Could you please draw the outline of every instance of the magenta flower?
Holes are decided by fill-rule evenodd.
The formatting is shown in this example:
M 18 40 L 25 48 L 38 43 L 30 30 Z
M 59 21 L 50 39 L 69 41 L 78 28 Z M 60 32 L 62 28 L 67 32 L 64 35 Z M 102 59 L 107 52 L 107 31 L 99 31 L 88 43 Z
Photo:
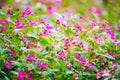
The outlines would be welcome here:
M 72 67 L 70 66 L 72 65 L 68 62 L 66 62 L 66 68 Z
M 25 18 L 27 14 L 28 15 L 33 15 L 32 10 L 31 12 L 30 8 L 26 8 L 21 14 L 21 16 Z
M 77 75 L 75 72 L 74 77 L 76 80 L 79 79 L 78 73 Z
M 60 20 L 58 18 L 56 21 L 56 24 L 60 24 Z
M 30 20 L 26 23 L 32 26 L 37 26 L 37 23 L 35 21 L 31 20 Z
M 20 29 L 24 27 L 25 27 L 25 25 L 20 23 L 20 20 L 17 18 L 16 17 L 15 23 L 16 29 Z
M 20 71 L 18 71 L 17 78 L 17 80 L 23 80 L 23 78 L 24 72 Z
M 27 37 L 25 36 L 23 36 L 22 39 L 23 41 L 27 41 Z
M 84 57 L 80 57 L 80 61 L 82 64 L 86 64 L 87 61 L 86 60 Z
M 41 63 L 41 68 L 44 69 L 46 68 L 46 63 Z
M 26 80 L 31 80 L 30 75 L 28 74 L 26 74 Z
M 45 22 L 45 21 L 42 17 L 40 20 L 41 25 L 42 24 L 46 23 Z
M 79 47 L 83 47 L 83 43 L 81 41 L 78 45 Z
M 96 74 L 96 79 L 99 79 L 101 74 L 98 72 Z
M 10 63 L 9 62 L 5 62 L 5 66 L 7 69 L 11 69 Z
M 52 14 L 53 13 L 53 9 L 52 6 L 48 6 L 47 8 L 48 12 L 48 14 Z
M 92 69 L 93 65 L 94 64 L 90 64 L 89 63 L 88 68 Z
M 79 57 L 80 52 L 75 52 L 75 53 L 74 57 L 76 58 L 80 58 Z
M 117 54 L 114 54 L 110 52 L 108 54 L 115 59 L 117 58 Z
M 9 53 L 12 55 L 14 55 L 14 50 L 8 50 L 8 54 Z
M 34 54 L 30 54 L 28 55 L 26 60 L 29 61 L 33 61 L 34 59 Z
M 6 32 L 5 27 L 3 25 L 1 28 L 1 32 Z
M 82 31 L 82 27 L 80 25 L 76 24 L 76 26 L 75 26 L 78 30 Z
M 41 62 L 39 60 L 37 63 L 37 67 L 40 68 L 41 68 Z

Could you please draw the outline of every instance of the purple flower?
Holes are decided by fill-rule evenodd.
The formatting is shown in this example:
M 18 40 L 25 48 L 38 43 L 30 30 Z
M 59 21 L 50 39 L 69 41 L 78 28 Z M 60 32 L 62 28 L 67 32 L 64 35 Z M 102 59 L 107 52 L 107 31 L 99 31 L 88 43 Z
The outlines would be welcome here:
M 78 74 L 74 74 L 74 77 L 76 80 L 80 78 L 79 77 Z
M 93 64 L 89 64 L 88 67 L 91 69 L 93 66 Z
M 60 20 L 58 18 L 56 21 L 56 24 L 60 24 Z
M 76 26 L 75 26 L 78 30 L 82 31 L 82 27 L 80 25 L 76 24 Z
M 80 57 L 80 61 L 82 64 L 86 64 L 86 59 L 84 57 Z
M 17 80 L 23 80 L 23 72 L 22 71 L 18 71 L 17 78 Z
M 41 62 L 39 60 L 37 63 L 37 67 L 40 68 L 41 68 Z
M 40 20 L 40 23 L 44 24 L 45 22 L 45 21 L 42 17 Z
M 27 61 L 32 61 L 34 59 L 34 55 L 33 54 L 29 54 L 27 57 Z
M 99 79 L 101 74 L 98 72 L 96 74 L 96 79 Z
M 66 62 L 66 68 L 69 68 L 71 65 L 69 62 Z
M 46 63 L 41 63 L 41 68 L 44 69 L 46 68 Z
M 14 50 L 8 50 L 8 54 L 9 53 L 12 55 L 14 55 Z
M 79 57 L 80 52 L 75 52 L 75 53 L 74 57 L 76 58 L 80 58 Z
M 27 39 L 26 35 L 25 37 L 24 35 L 22 38 L 23 41 L 26 41 Z
M 7 69 L 11 69 L 10 63 L 9 62 L 5 62 L 5 66 Z
M 5 32 L 6 31 L 4 26 L 1 27 L 1 32 Z
M 30 8 L 26 8 L 21 14 L 21 16 L 25 18 L 27 14 L 28 15 L 33 15 L 32 10 L 31 12 Z
M 30 20 L 26 23 L 32 26 L 37 26 L 37 23 L 35 21 L 31 20 Z

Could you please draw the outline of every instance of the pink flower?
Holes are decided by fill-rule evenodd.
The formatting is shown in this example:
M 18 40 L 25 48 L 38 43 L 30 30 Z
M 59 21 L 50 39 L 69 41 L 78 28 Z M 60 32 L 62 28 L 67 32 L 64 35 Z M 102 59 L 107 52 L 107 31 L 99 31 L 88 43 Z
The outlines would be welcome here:
M 89 64 L 88 67 L 89 68 L 91 69 L 93 66 L 93 64 Z
M 99 15 L 101 15 L 101 11 L 99 9 L 95 8 L 94 10 L 94 14 Z
M 56 21 L 56 24 L 60 24 L 60 20 L 58 18 Z
M 14 50 L 8 50 L 8 54 L 9 53 L 12 55 L 14 55 Z
M 5 66 L 7 69 L 11 69 L 10 63 L 9 62 L 5 62 Z
M 1 28 L 1 32 L 6 32 L 5 27 L 3 25 Z
M 20 29 L 24 27 L 25 27 L 25 25 L 20 23 L 20 20 L 17 18 L 16 17 L 15 23 L 16 29 Z
M 41 68 L 41 62 L 39 60 L 37 63 L 37 67 L 40 68 Z
M 27 41 L 27 37 L 25 36 L 23 36 L 22 39 L 23 41 Z
M 75 26 L 78 30 L 82 31 L 82 27 L 80 25 L 76 24 L 76 26 Z
M 78 73 L 77 75 L 75 72 L 74 77 L 76 80 L 79 79 Z
M 45 21 L 42 17 L 40 20 L 41 25 L 42 24 L 46 23 L 45 22 Z
M 30 20 L 26 23 L 32 26 L 37 26 L 37 23 L 35 21 L 31 20 Z
M 114 54 L 110 52 L 108 54 L 115 59 L 117 58 L 117 54 Z
M 46 68 L 46 63 L 41 63 L 41 68 L 44 69 Z
M 83 43 L 81 41 L 78 45 L 79 47 L 83 47 Z
M 2 23 L 7 25 L 8 23 L 8 19 L 6 19 L 3 21 L 4 22 Z
M 80 58 L 79 57 L 80 52 L 75 52 L 75 53 L 74 57 L 76 58 Z
M 36 42 L 32 41 L 28 43 L 31 45 L 34 45 L 35 43 Z
M 99 79 L 101 74 L 98 72 L 96 74 L 96 78 Z
M 17 78 L 17 80 L 23 80 L 23 74 L 25 74 L 21 71 L 18 71 Z
M 93 19 L 92 19 L 90 24 L 91 26 L 95 26 L 96 24 L 95 20 Z
M 71 65 L 69 62 L 66 62 L 66 68 L 69 68 Z
M 29 61 L 33 61 L 34 59 L 34 55 L 32 54 L 30 54 L 28 55 L 26 60 Z
M 68 46 L 66 45 L 64 45 L 64 50 L 68 50 Z
M 32 10 L 31 12 L 30 8 L 26 8 L 21 14 L 21 16 L 25 18 L 27 14 L 28 15 L 33 15 Z
M 50 24 L 47 24 L 46 27 L 46 29 L 50 29 L 49 30 L 53 28 Z
M 81 66 L 81 67 L 84 71 L 86 68 L 85 66 Z
M 52 6 L 48 6 L 47 8 L 48 12 L 48 14 L 52 14 L 53 13 L 53 9 Z
M 80 61 L 82 64 L 86 64 L 87 61 L 86 60 L 84 57 L 80 57 Z
M 26 74 L 26 80 L 31 80 L 30 75 L 28 74 Z

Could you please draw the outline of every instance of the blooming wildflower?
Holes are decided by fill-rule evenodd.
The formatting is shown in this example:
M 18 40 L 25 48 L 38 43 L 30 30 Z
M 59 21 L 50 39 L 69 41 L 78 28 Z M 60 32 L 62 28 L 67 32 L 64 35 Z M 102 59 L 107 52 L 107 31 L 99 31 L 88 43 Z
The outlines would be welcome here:
M 45 21 L 42 17 L 40 20 L 41 25 L 42 24 L 46 23 L 45 22 Z
M 76 58 L 80 58 L 79 57 L 80 52 L 75 52 L 75 53 L 74 57 Z
M 71 65 L 69 62 L 66 62 L 66 68 L 69 68 Z
M 48 6 L 47 8 L 48 12 L 48 14 L 52 14 L 53 13 L 53 9 L 52 6 Z
M 31 12 L 30 8 L 26 8 L 21 14 L 21 16 L 25 18 L 27 14 L 28 15 L 33 15 L 32 10 Z
M 60 20 L 58 18 L 56 21 L 56 24 L 60 24 Z
M 117 58 L 117 54 L 114 54 L 110 52 L 108 54 L 112 57 L 116 59 Z
M 17 18 L 16 17 L 15 23 L 16 29 L 20 29 L 24 27 L 25 27 L 25 25 L 20 23 L 20 20 Z
M 86 64 L 87 61 L 86 60 L 84 57 L 80 57 L 80 61 L 82 64 Z
M 6 32 L 5 27 L 3 25 L 1 28 L 1 32 Z
M 37 67 L 40 68 L 41 68 L 41 62 L 39 60 L 37 63 Z
M 23 80 L 23 75 L 24 75 L 22 71 L 18 71 L 17 78 L 17 80 Z
M 83 47 L 83 43 L 81 41 L 78 45 L 79 47 Z
M 26 80 L 31 80 L 30 75 L 28 74 L 26 74 Z
M 27 41 L 27 37 L 25 36 L 23 36 L 22 39 L 23 41 Z
M 81 67 L 84 71 L 86 68 L 85 66 L 81 66 Z
M 8 54 L 9 53 L 12 55 L 14 55 L 14 50 L 8 50 Z
M 34 55 L 33 54 L 29 54 L 26 59 L 28 61 L 32 61 L 34 59 Z
M 76 24 L 76 26 L 75 26 L 78 30 L 82 31 L 82 27 L 80 25 Z
M 78 73 L 77 75 L 75 72 L 74 77 L 76 80 L 79 79 Z
M 46 63 L 41 63 L 41 68 L 44 69 L 46 68 Z
M 26 23 L 32 26 L 37 26 L 37 23 L 35 21 L 31 20 L 30 20 Z
M 89 64 L 88 67 L 89 68 L 91 69 L 93 66 L 93 64 Z
M 98 72 L 96 74 L 96 79 L 99 79 L 101 74 Z
M 11 69 L 10 63 L 9 62 L 5 62 L 5 66 L 7 69 Z

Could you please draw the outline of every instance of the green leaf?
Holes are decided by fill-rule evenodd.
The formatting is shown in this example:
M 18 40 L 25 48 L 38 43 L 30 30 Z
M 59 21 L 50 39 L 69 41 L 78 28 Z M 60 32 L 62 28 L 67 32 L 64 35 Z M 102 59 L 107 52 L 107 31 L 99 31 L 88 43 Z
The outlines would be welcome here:
M 66 33 L 69 34 L 74 34 L 74 32 L 68 29 L 63 31 Z

